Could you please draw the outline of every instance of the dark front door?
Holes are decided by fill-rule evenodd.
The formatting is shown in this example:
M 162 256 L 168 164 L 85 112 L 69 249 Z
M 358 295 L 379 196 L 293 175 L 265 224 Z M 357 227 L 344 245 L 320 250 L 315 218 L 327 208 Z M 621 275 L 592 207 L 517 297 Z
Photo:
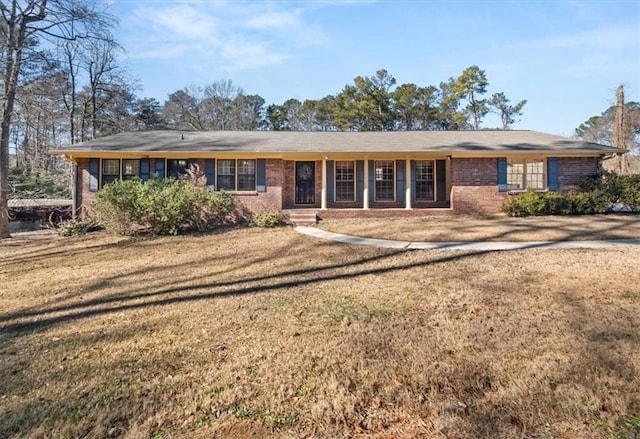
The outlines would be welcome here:
M 301 161 L 296 162 L 295 173 L 296 182 L 295 187 L 295 204 L 315 204 L 315 162 L 311 161 Z

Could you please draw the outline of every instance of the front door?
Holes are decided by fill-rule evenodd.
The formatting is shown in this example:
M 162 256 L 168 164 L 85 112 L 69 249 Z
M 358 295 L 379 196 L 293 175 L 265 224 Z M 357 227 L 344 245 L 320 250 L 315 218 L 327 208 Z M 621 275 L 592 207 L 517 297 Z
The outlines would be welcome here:
M 297 161 L 295 168 L 295 177 L 296 181 L 295 186 L 295 204 L 315 204 L 315 162 L 311 161 Z

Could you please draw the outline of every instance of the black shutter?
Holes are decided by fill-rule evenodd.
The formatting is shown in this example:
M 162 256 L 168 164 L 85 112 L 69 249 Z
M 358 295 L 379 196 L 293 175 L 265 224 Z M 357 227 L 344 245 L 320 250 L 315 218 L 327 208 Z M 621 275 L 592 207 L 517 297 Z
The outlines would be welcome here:
M 165 163 L 164 159 L 155 159 L 155 168 L 156 178 L 159 182 L 165 178 Z
M 256 164 L 256 176 L 257 192 L 266 192 L 266 159 L 257 159 Z
M 405 160 L 396 160 L 396 198 L 398 202 L 403 202 L 405 198 Z
M 90 159 L 89 166 L 89 190 L 93 192 L 97 191 L 99 188 L 99 168 L 100 162 L 97 158 L 95 159 Z
M 326 177 L 327 191 L 327 199 L 330 203 L 335 201 L 335 190 L 334 192 L 335 186 L 335 168 L 334 170 L 335 162 L 332 160 L 328 160 L 326 166 L 327 173 Z
M 548 158 L 548 189 L 551 191 L 558 191 L 558 158 Z
M 447 182 L 446 181 L 446 160 L 436 160 L 436 201 L 442 202 L 446 201 Z
M 213 186 L 215 183 L 215 160 L 213 159 L 207 159 L 206 162 L 206 171 L 207 183 L 206 181 L 207 186 Z
M 141 181 L 145 182 L 149 180 L 150 174 L 150 165 L 149 160 L 148 158 L 144 158 L 140 160 L 140 177 Z
M 364 180 L 364 161 L 359 159 L 356 163 L 356 200 L 359 204 L 363 202 Z
M 498 191 L 504 192 L 508 190 L 507 181 L 507 158 L 497 158 L 498 176 Z

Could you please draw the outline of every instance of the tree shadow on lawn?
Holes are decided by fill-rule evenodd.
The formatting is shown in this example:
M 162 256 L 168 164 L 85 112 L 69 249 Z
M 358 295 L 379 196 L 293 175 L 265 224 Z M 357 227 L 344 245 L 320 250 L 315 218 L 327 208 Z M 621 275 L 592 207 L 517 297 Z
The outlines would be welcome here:
M 488 251 L 449 253 L 422 253 L 421 260 L 403 260 L 397 257 L 410 251 L 386 250 L 372 255 L 358 256 L 351 245 L 313 242 L 314 247 L 337 246 L 344 250 L 345 262 L 335 262 L 322 258 L 323 265 L 304 268 L 278 267 L 274 272 L 231 280 L 215 281 L 216 270 L 198 277 L 186 275 L 182 277 L 159 276 L 157 288 L 141 287 L 135 284 L 135 277 L 147 271 L 138 269 L 96 280 L 86 290 L 97 294 L 112 280 L 134 278 L 111 296 L 99 297 L 68 304 L 58 304 L 2 315 L 0 321 L 8 323 L 0 328 L 0 333 L 7 335 L 2 344 L 13 338 L 29 335 L 63 324 L 77 322 L 87 318 L 152 307 L 159 307 L 180 303 L 194 303 L 228 297 L 238 297 L 275 292 L 285 293 L 287 289 L 320 284 L 326 282 L 428 267 L 493 253 Z M 443 405 L 441 416 L 448 416 L 457 419 L 458 429 L 454 434 L 461 432 L 470 437 L 525 437 L 530 431 L 531 437 L 542 431 L 540 426 L 527 430 L 522 414 L 509 406 L 494 408 L 487 405 L 486 394 L 492 392 L 486 383 L 500 379 L 499 371 L 483 370 L 483 364 L 461 356 L 459 366 L 445 378 L 452 383 L 477 382 L 477 389 L 452 389 L 463 393 L 465 405 L 461 406 L 452 398 L 450 406 Z M 582 368 L 595 364 L 598 370 L 605 368 L 615 373 L 622 372 L 625 376 L 631 371 L 628 360 L 617 364 L 606 364 L 608 351 L 598 344 L 601 339 L 617 332 L 611 325 L 603 331 L 590 333 L 585 342 L 576 348 L 579 352 L 574 368 L 567 368 L 566 379 L 584 384 Z M 17 413 L 18 424 L 27 428 L 35 427 L 22 424 L 34 418 L 28 412 L 42 410 L 38 407 L 55 404 L 73 409 L 87 401 L 74 401 L 70 398 L 54 402 L 33 400 L 24 403 L 25 413 Z M 579 303 L 570 303 L 576 314 L 573 330 L 583 333 L 584 322 L 595 317 Z M 277 258 L 281 250 L 276 248 L 272 253 L 249 258 L 239 266 L 229 268 L 227 272 L 239 270 Z M 370 356 L 368 343 L 379 343 L 377 339 L 359 341 L 355 351 L 347 345 L 340 354 Z M 291 255 L 300 253 L 313 238 L 298 237 L 290 250 Z M 99 341 L 102 337 L 98 334 L 77 338 L 76 343 L 90 345 Z M 107 334 L 107 338 L 117 340 L 135 336 L 129 328 L 121 333 Z M 190 260 L 171 267 L 177 270 L 193 267 L 194 261 Z M 618 330 L 620 336 L 629 337 L 637 345 L 637 335 Z M 163 265 L 152 266 L 153 273 L 162 274 Z M 216 265 L 215 260 L 197 262 L 202 266 Z M 136 330 L 144 330 L 144 322 L 136 322 Z M 598 349 L 602 351 L 592 361 L 593 351 Z M 117 423 L 118 414 L 108 413 Z M 65 416 L 68 412 L 60 410 L 61 416 Z M 423 414 L 427 420 L 434 415 Z M 521 394 L 524 399 L 532 394 Z M 388 339 L 394 340 L 391 331 Z M 411 251 L 417 255 L 423 251 Z M 126 428 L 126 417 L 122 427 Z M 383 263 L 377 267 L 368 266 Z M 541 394 L 548 390 L 540 389 Z
M 397 227 L 401 229 L 393 237 L 385 236 L 381 232 L 384 228 L 384 221 L 390 220 L 380 220 L 361 225 L 349 234 L 366 236 L 381 239 L 393 239 L 416 242 L 425 241 L 506 241 L 515 239 L 522 242 L 521 234 L 532 236 L 531 241 L 540 241 L 536 236 L 552 234 L 554 236 L 561 235 L 553 241 L 623 239 L 617 231 L 640 226 L 640 215 L 628 215 L 611 217 L 604 215 L 596 216 L 572 217 L 555 216 L 549 217 L 527 217 L 523 218 L 501 217 L 452 217 L 447 219 L 446 225 L 447 229 L 446 234 L 437 234 L 437 239 L 421 238 L 416 232 L 423 228 L 428 231 L 430 226 L 429 218 L 421 219 L 416 222 L 411 222 L 405 227 L 391 219 L 391 230 Z M 586 219 L 594 223 L 604 223 L 607 227 L 598 226 L 597 230 L 592 230 L 579 223 Z M 339 219 L 327 230 L 340 233 Z M 495 227 L 502 229 L 490 234 L 485 235 L 486 231 Z M 484 236 L 480 239 L 465 238 L 479 233 Z M 577 224 L 571 222 L 572 218 L 578 220 Z M 409 236 L 401 236 L 404 232 Z M 438 223 L 443 220 L 437 218 Z
M 158 306 L 228 297 L 248 295 L 277 291 L 335 280 L 356 278 L 362 276 L 381 274 L 408 269 L 424 267 L 490 253 L 492 251 L 479 251 L 450 254 L 425 261 L 397 264 L 375 268 L 363 268 L 366 264 L 391 260 L 404 251 L 391 251 L 382 254 L 361 258 L 355 261 L 337 263 L 310 268 L 286 270 L 271 274 L 255 276 L 236 280 L 195 284 L 199 278 L 189 277 L 182 284 L 158 288 L 154 291 L 145 292 L 134 286 L 107 297 L 101 297 L 72 304 L 59 305 L 32 310 L 21 310 L 0 316 L 0 322 L 21 321 L 0 325 L 0 333 L 18 335 L 46 329 L 55 325 L 96 316 L 154 306 Z M 193 265 L 191 261 L 178 266 L 188 267 Z M 135 270 L 127 275 L 134 275 L 145 270 Z M 94 285 L 94 289 L 100 289 L 101 281 Z M 173 283 L 174 279 L 168 279 L 165 283 Z M 161 267 L 154 267 L 154 271 L 160 271 Z M 264 256 L 258 259 L 265 260 L 270 257 Z M 341 245 L 333 243 L 325 245 Z M 200 278 L 211 277 L 207 275 Z

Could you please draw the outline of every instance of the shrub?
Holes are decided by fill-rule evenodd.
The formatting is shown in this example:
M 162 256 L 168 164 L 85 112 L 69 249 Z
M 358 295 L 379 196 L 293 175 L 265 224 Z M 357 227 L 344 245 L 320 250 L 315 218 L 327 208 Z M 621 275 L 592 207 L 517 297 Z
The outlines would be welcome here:
M 76 219 L 70 219 L 72 220 L 63 221 L 53 225 L 55 232 L 60 236 L 67 237 L 81 235 L 94 231 L 100 230 L 101 226 L 93 221 L 84 221 Z
M 282 218 L 278 213 L 270 212 L 263 212 L 254 214 L 248 221 L 249 226 L 253 227 L 270 228 L 278 227 L 284 225 L 284 222 Z
M 540 192 L 529 191 L 513 196 L 506 199 L 502 206 L 502 211 L 512 216 L 517 217 L 539 215 L 579 215 L 603 213 L 607 211 L 609 204 L 608 200 L 604 193 L 600 191 L 577 193 L 551 192 Z
M 182 232 L 209 230 L 223 223 L 235 207 L 230 194 L 222 192 L 207 192 L 192 185 L 174 179 L 154 180 L 143 183 L 138 179 L 113 182 L 107 185 L 97 193 L 97 200 L 92 207 L 99 222 L 107 229 L 119 234 L 132 234 L 142 231 L 163 235 L 175 235 Z
M 640 211 L 640 175 L 636 174 L 624 175 L 619 175 L 605 170 L 601 170 L 598 175 L 584 179 L 580 186 L 582 191 L 587 192 L 597 192 L 606 199 L 610 206 L 619 205 L 624 205 L 636 212 Z

